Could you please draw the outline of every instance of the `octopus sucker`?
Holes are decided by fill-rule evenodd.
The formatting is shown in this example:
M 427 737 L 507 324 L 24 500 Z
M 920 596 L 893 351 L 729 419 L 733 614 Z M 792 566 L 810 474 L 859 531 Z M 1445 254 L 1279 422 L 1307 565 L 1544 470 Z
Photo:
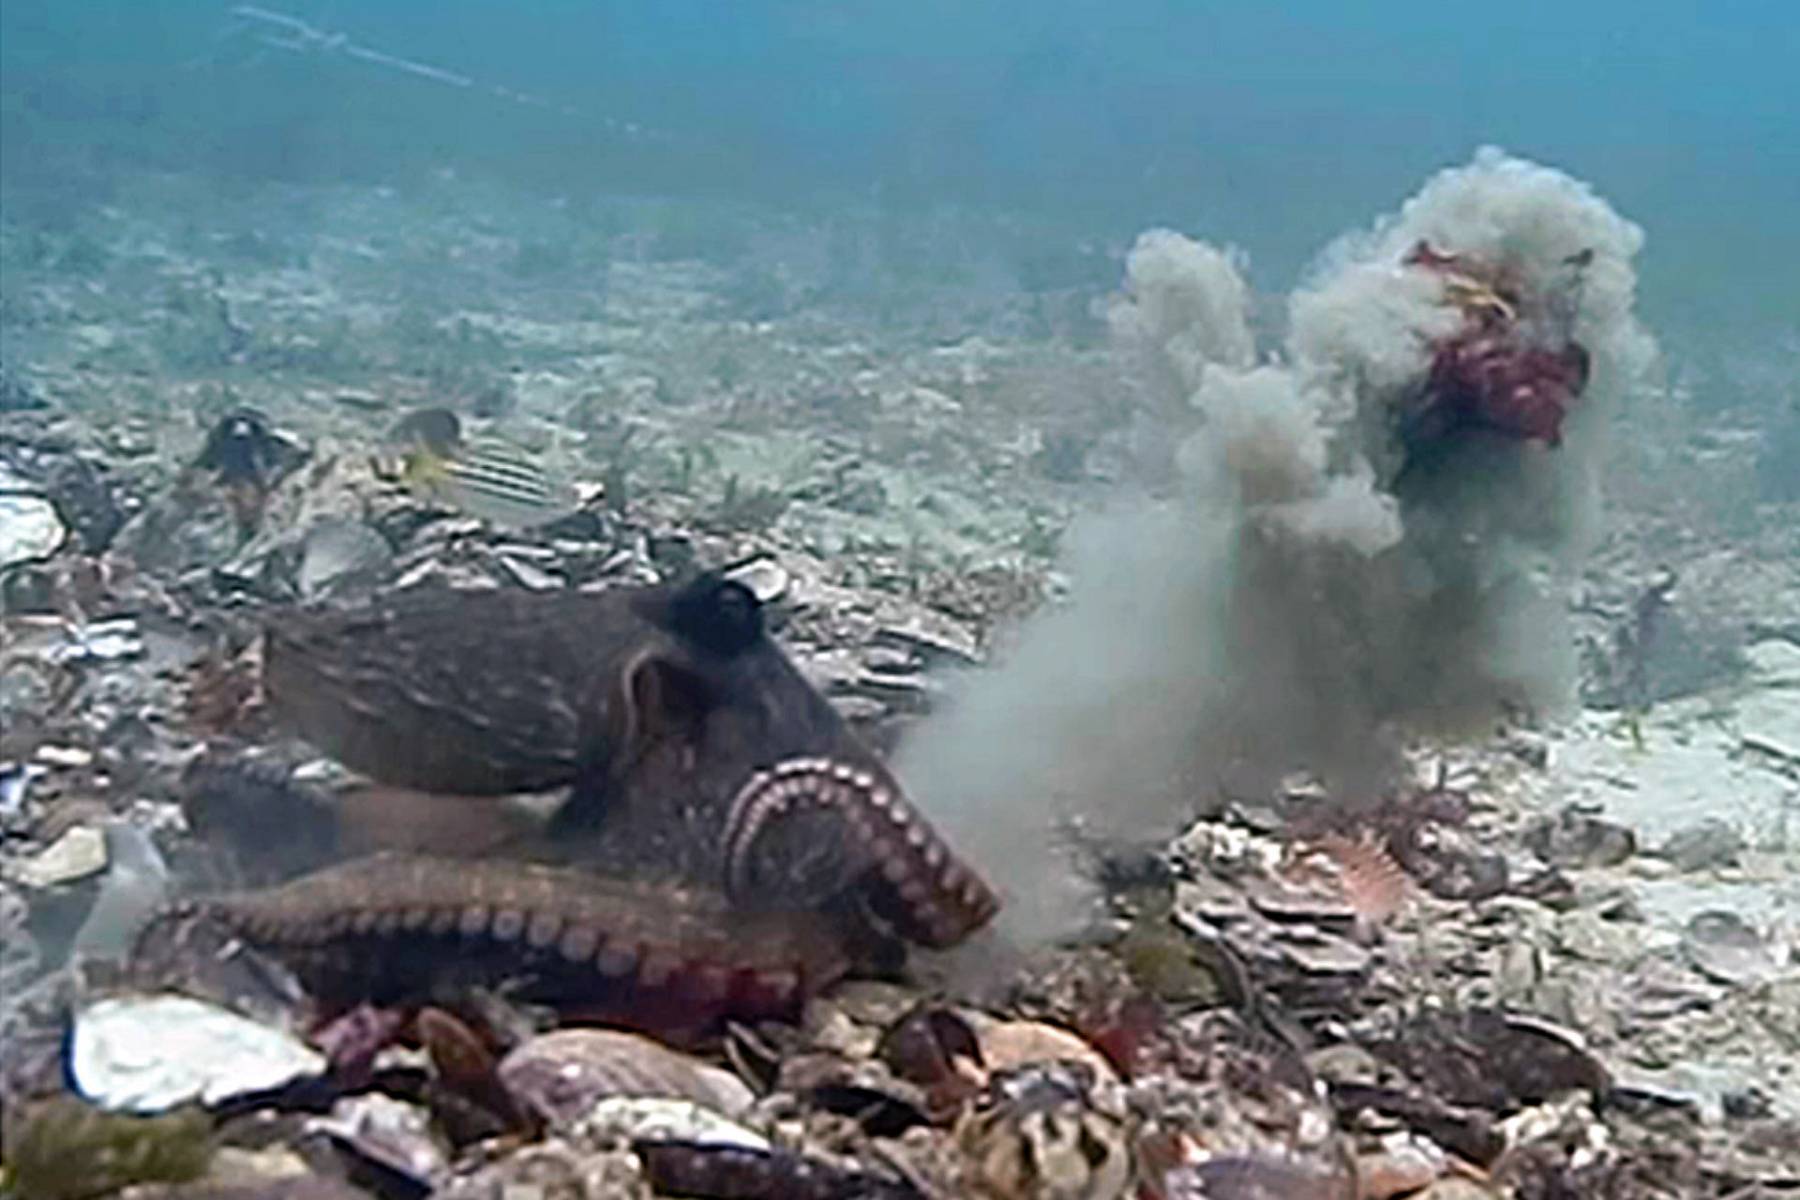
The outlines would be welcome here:
M 373 997 L 386 1004 L 429 993 L 434 979 L 525 979 L 548 1003 L 572 1012 L 594 1005 L 611 1019 L 648 1025 L 675 1014 L 698 1028 L 721 1019 L 789 1015 L 800 998 L 842 976 L 853 963 L 843 926 L 816 913 L 746 912 L 695 888 L 613 879 L 578 870 L 512 863 L 427 862 L 380 856 L 305 876 L 264 892 L 208 898 L 184 910 L 220 922 L 246 942 L 287 960 L 311 990 L 330 1003 L 352 1003 Z M 452 892 L 485 898 L 451 908 L 437 903 Z M 447 914 L 452 923 L 434 933 L 431 926 Z M 422 914 L 432 919 L 424 929 L 414 924 Z
M 516 908 L 505 908 L 496 911 L 491 928 L 491 935 L 496 941 L 507 942 L 518 940 L 525 929 L 527 918 L 524 912 Z
M 731 992 L 732 974 L 723 967 L 698 962 L 683 974 L 684 991 L 692 1002 L 706 1008 L 714 1007 L 723 1002 Z
M 283 609 L 264 630 L 259 684 L 274 718 L 317 750 L 370 779 L 359 810 L 342 792 L 304 808 L 335 826 L 317 838 L 310 871 L 272 889 L 204 900 L 202 908 L 275 954 L 311 946 L 318 970 L 308 983 L 351 1003 L 476 976 L 536 989 L 555 1006 L 592 1006 L 651 1021 L 663 1007 L 706 1018 L 785 1011 L 848 972 L 860 956 L 892 963 L 890 935 L 942 948 L 967 936 L 994 914 L 995 897 L 957 858 L 878 758 L 766 633 L 760 601 L 743 584 L 709 573 L 683 583 L 574 592 L 420 592 L 386 596 L 358 609 Z M 558 794 L 557 806 L 524 825 L 494 816 L 500 796 Z M 435 822 L 432 803 L 457 816 Z M 326 867 L 323 854 L 353 856 Z
M 758 841 L 783 818 L 807 808 L 837 812 L 869 858 L 873 886 L 888 897 L 890 910 L 898 905 L 903 933 L 938 947 L 956 942 L 990 918 L 998 905 L 990 891 L 950 855 L 923 817 L 898 793 L 861 768 L 828 760 L 802 758 L 783 762 L 752 777 L 732 802 L 725 835 L 727 888 L 732 895 L 747 896 L 755 890 L 755 859 Z M 942 922 L 914 922 L 906 914 L 916 911 L 920 887 L 907 884 L 918 879 L 926 895 L 935 895 L 944 911 L 955 916 Z
M 575 921 L 564 931 L 557 943 L 557 948 L 562 957 L 573 962 L 584 962 L 592 959 L 598 950 L 600 939 L 599 931 L 591 925 Z
M 673 970 L 672 964 L 652 962 L 639 969 L 640 951 L 635 946 L 619 943 L 609 943 L 600 949 L 594 957 L 595 968 L 601 975 L 616 978 L 624 978 L 632 975 L 635 970 L 639 979 L 643 980 L 655 972 Z
M 525 942 L 533 948 L 542 949 L 557 943 L 563 928 L 563 918 L 551 910 L 543 910 L 533 914 L 525 931 Z

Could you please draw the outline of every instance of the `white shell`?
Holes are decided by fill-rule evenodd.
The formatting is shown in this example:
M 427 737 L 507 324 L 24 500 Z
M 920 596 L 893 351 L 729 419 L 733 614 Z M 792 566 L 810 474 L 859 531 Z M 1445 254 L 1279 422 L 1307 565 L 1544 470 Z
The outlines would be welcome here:
M 772 603 L 786 594 L 791 585 L 791 575 L 772 558 L 762 557 L 741 565 L 728 572 L 727 577 L 749 589 L 761 603 Z
M 713 1146 L 731 1146 L 762 1151 L 771 1149 L 767 1139 L 709 1108 L 686 1100 L 646 1097 L 612 1097 L 598 1101 L 582 1125 L 584 1131 L 592 1133 L 612 1133 L 633 1141 L 687 1141 Z
M 61 546 L 68 535 L 51 502 L 41 497 L 30 495 L 0 495 L 0 567 L 51 557 Z
M 92 826 L 77 825 L 67 830 L 55 841 L 31 858 L 12 864 L 9 873 L 14 880 L 30 888 L 44 889 L 79 880 L 105 870 L 109 862 L 104 832 Z
M 178 995 L 112 997 L 97 1001 L 76 1014 L 69 1049 L 70 1076 L 77 1091 L 94 1105 L 112 1111 L 156 1113 L 196 1100 L 211 1105 L 247 1093 L 274 1089 L 300 1078 L 324 1073 L 327 1065 L 324 1057 L 288 1034 L 209 1003 Z

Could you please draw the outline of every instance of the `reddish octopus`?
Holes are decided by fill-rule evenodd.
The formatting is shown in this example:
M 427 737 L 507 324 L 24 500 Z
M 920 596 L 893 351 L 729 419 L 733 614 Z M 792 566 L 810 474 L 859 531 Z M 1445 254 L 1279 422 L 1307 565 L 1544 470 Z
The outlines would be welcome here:
M 859 965 L 892 960 L 901 942 L 950 947 L 988 922 L 999 902 L 907 800 L 895 778 L 765 633 L 760 603 L 740 584 L 709 574 L 687 584 L 579 593 L 452 592 L 390 599 L 356 612 L 286 614 L 267 630 L 261 672 L 269 708 L 288 728 L 381 786 L 326 798 L 289 781 L 260 789 L 227 767 L 194 789 L 202 827 L 220 804 L 255 807 L 239 824 L 243 852 L 287 812 L 308 828 L 309 857 L 271 888 L 187 901 L 178 912 L 218 922 L 289 964 L 327 1006 L 419 1003 L 455 984 L 503 981 L 566 1011 L 663 1031 L 714 1028 L 725 1018 L 792 1015 L 804 999 Z M 561 807 L 535 825 L 508 814 L 501 796 L 566 788 Z M 358 834 L 374 826 L 409 829 L 403 846 Z
M 1571 275 L 1566 284 L 1535 294 L 1516 271 L 1462 254 L 1443 252 L 1420 240 L 1404 259 L 1404 264 L 1442 276 L 1445 299 L 1462 311 L 1462 327 L 1433 342 L 1429 373 L 1410 419 L 1413 441 L 1438 439 L 1461 428 L 1477 428 L 1554 447 L 1561 444 L 1564 419 L 1589 382 L 1590 358 L 1586 348 L 1572 337 L 1575 299 L 1590 255 L 1576 254 L 1564 262 Z

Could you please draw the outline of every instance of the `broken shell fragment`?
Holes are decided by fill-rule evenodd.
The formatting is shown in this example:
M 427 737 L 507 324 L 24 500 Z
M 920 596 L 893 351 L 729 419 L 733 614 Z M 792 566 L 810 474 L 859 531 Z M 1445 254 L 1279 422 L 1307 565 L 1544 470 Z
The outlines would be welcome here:
M 685 1100 L 641 1096 L 629 1097 L 614 1096 L 599 1100 L 579 1124 L 580 1132 L 589 1137 L 618 1137 L 631 1142 L 678 1142 L 761 1151 L 771 1149 L 767 1139 L 706 1106 Z
M 1279 944 L 1281 953 L 1287 962 L 1305 973 L 1315 976 L 1350 976 L 1362 974 L 1370 967 L 1373 958 L 1369 952 L 1353 942 L 1316 929 L 1289 931 Z
M 429 1189 L 444 1178 L 448 1168 L 448 1153 L 431 1132 L 428 1116 L 422 1109 L 379 1093 L 340 1098 L 327 1116 L 314 1118 L 306 1123 L 306 1132 L 330 1138 L 344 1153 L 405 1181 L 410 1188 Z
M 567 1126 L 583 1118 L 605 1097 L 657 1097 L 694 1102 L 733 1116 L 744 1112 L 754 1099 L 749 1088 L 731 1073 L 669 1049 L 647 1037 L 617 1030 L 570 1028 L 538 1035 L 512 1049 L 499 1063 L 499 1078 L 516 1099 L 554 1125 Z
M 311 600 L 378 582 L 392 571 L 394 559 L 392 548 L 378 533 L 362 522 L 342 517 L 322 517 L 310 526 L 302 540 L 296 583 L 302 597 Z
M 31 888 L 44 889 L 72 882 L 104 871 L 108 864 L 107 844 L 103 830 L 89 825 L 79 825 L 69 829 L 60 837 L 33 857 L 17 863 L 12 872 L 17 882 Z
M 43 497 L 29 494 L 0 494 L 0 568 L 52 557 L 67 539 L 68 533 L 51 502 Z
M 1784 970 L 1777 953 L 1741 916 L 1727 910 L 1709 910 L 1697 914 L 1689 921 L 1683 935 L 1682 945 L 1688 959 L 1698 972 L 1717 982 L 1735 986 L 1745 986 L 1768 981 Z
M 725 573 L 726 577 L 747 587 L 760 603 L 767 604 L 775 602 L 787 593 L 791 585 L 790 575 L 774 558 L 765 556 L 750 560 L 729 569 Z
M 75 1089 L 96 1106 L 112 1111 L 159 1113 L 193 1100 L 212 1106 L 237 1096 L 273 1090 L 297 1080 L 324 1073 L 325 1058 L 286 1033 L 211 1004 L 178 995 L 112 997 L 95 1002 L 76 1014 L 69 1044 L 69 1073 Z
M 934 1099 L 949 1098 L 959 1102 L 986 1077 L 978 1035 L 965 1018 L 950 1008 L 921 1003 L 892 1024 L 884 1034 L 877 1049 L 882 1061 L 901 1078 L 928 1090 Z
M 46 768 L 34 764 L 20 763 L 7 763 L 0 766 L 0 823 L 10 822 L 22 815 L 34 781 L 48 772 Z M 0 711 L 4 711 L 4 706 L 0 706 Z
M 1116 1082 L 1116 1073 L 1103 1054 L 1082 1037 L 1071 1031 L 1042 1022 L 1031 1020 L 998 1021 L 978 1016 L 975 1026 L 983 1061 L 990 1071 L 1001 1072 L 1035 1065 L 1059 1062 L 1075 1062 L 1083 1064 L 1094 1073 L 1094 1078 L 1102 1085 Z

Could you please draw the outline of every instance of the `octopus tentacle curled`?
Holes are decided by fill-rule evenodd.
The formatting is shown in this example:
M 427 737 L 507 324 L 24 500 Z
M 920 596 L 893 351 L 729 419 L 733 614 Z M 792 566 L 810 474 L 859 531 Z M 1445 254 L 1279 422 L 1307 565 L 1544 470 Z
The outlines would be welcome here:
M 272 716 L 377 786 L 274 807 L 332 823 L 330 834 L 311 839 L 334 854 L 375 849 L 376 856 L 328 867 L 266 891 L 210 901 L 210 911 L 253 943 L 311 965 L 318 988 L 397 1000 L 473 966 L 544 985 L 555 1003 L 599 998 L 627 1019 L 656 1020 L 674 1003 L 704 1017 L 755 1015 L 792 1006 L 850 970 L 854 946 L 863 959 L 898 948 L 885 932 L 932 947 L 952 946 L 990 919 L 998 900 L 905 798 L 901 786 L 766 633 L 757 597 L 741 584 L 709 574 L 681 586 L 625 587 L 594 593 L 507 592 L 400 595 L 351 611 L 288 611 L 270 628 L 262 674 Z M 234 786 L 232 771 L 201 773 L 190 796 L 190 815 L 240 833 L 250 860 L 265 841 L 271 802 L 292 789 Z M 557 790 L 563 798 L 549 814 L 526 819 L 501 798 Z M 453 846 L 415 835 L 454 826 Z M 246 820 L 230 820 L 232 809 L 254 807 Z M 474 860 L 484 846 L 505 858 Z
M 869 854 L 872 886 L 891 902 L 888 906 L 902 935 L 932 947 L 951 946 L 988 921 L 997 909 L 997 900 L 987 885 L 959 860 L 923 816 L 899 792 L 867 768 L 826 758 L 805 757 L 787 760 L 754 775 L 735 795 L 726 818 L 724 836 L 727 890 L 734 897 L 747 897 L 756 893 L 756 850 L 771 827 L 790 814 L 814 808 L 836 812 L 848 826 L 854 842 Z

